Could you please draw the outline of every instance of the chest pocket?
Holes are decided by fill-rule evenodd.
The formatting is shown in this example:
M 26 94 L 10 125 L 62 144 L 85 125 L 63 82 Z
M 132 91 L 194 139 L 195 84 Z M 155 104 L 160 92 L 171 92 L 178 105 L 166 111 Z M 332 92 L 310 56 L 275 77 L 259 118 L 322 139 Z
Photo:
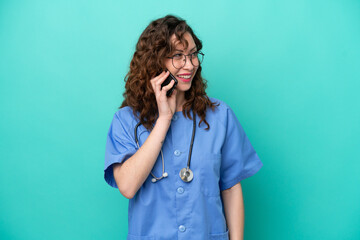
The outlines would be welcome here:
M 204 195 L 209 197 L 214 196 L 219 196 L 220 194 L 219 182 L 220 178 L 221 155 L 222 154 L 214 154 L 206 153 L 201 155 L 200 179 L 201 186 L 200 187 L 201 190 Z

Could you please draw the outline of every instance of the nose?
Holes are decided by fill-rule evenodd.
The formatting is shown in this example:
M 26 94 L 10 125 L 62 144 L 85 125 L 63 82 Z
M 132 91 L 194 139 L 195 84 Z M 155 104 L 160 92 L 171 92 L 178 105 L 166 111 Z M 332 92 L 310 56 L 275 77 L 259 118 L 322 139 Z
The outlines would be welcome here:
M 194 68 L 193 64 L 191 62 L 190 56 L 185 56 L 185 65 L 183 67 L 184 69 L 191 70 Z

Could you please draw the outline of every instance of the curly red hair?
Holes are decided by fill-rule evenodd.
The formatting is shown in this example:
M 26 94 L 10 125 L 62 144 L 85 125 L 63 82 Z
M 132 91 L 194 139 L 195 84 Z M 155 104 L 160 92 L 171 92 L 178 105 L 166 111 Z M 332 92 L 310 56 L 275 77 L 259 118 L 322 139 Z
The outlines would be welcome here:
M 142 33 L 137 43 L 135 52 L 130 64 L 130 69 L 125 78 L 125 85 L 124 100 L 119 108 L 130 106 L 133 110 L 134 115 L 139 117 L 140 121 L 149 131 L 154 124 L 158 114 L 157 104 L 154 92 L 151 85 L 150 80 L 161 72 L 165 68 L 164 59 L 170 55 L 175 48 L 173 44 L 169 39 L 175 34 L 177 40 L 187 47 L 189 43 L 183 38 L 186 32 L 190 33 L 199 52 L 202 48 L 202 44 L 186 21 L 172 15 L 167 15 L 165 17 L 152 21 Z M 197 70 L 192 82 L 191 88 L 185 92 L 185 101 L 182 111 L 185 117 L 192 119 L 190 112 L 191 108 L 201 119 L 199 125 L 203 122 L 207 125 L 207 131 L 210 127 L 205 118 L 207 108 L 210 107 L 213 111 L 217 105 L 210 100 L 205 91 L 207 87 L 207 81 L 201 77 L 201 64 Z

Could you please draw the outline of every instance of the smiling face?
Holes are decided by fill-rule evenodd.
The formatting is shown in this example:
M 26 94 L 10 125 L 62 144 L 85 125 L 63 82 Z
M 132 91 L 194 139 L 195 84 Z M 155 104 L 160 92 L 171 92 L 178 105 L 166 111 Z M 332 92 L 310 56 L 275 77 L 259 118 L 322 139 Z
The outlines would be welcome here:
M 176 88 L 179 92 L 184 92 L 190 89 L 192 82 L 198 68 L 193 66 L 190 60 L 189 56 L 187 56 L 185 65 L 179 69 L 175 68 L 172 62 L 172 59 L 166 58 L 164 62 L 167 69 L 175 76 L 178 81 L 178 84 Z M 171 40 L 175 47 L 174 51 L 171 55 L 171 57 L 177 54 L 182 54 L 187 55 L 193 53 L 197 51 L 195 43 L 190 33 L 186 32 L 184 35 L 184 39 L 189 43 L 187 48 L 177 40 L 175 35 L 171 36 Z

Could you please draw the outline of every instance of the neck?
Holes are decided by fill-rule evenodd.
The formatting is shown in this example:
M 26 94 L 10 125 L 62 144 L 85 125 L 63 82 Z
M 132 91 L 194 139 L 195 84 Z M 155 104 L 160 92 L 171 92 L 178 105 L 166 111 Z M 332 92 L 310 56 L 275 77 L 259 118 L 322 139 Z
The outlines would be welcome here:
M 184 110 L 183 109 L 183 105 L 185 102 L 185 92 L 180 91 L 177 93 L 176 100 L 176 112 Z

